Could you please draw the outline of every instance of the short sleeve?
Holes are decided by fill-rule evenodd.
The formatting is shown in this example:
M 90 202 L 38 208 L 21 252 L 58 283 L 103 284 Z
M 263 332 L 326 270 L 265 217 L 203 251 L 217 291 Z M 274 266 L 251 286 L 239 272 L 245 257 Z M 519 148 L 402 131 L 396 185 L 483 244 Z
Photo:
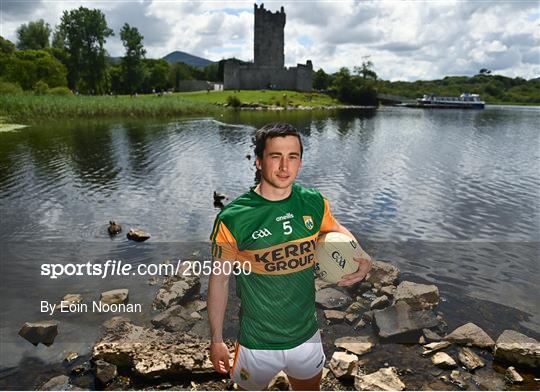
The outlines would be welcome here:
M 215 259 L 232 261 L 236 260 L 238 253 L 238 249 L 236 241 L 234 237 L 230 231 L 219 217 L 215 221 L 213 230 L 210 239 L 212 241 L 211 250 L 212 255 Z
M 320 229 L 320 232 L 327 232 L 331 231 L 336 227 L 338 223 L 337 221 L 332 214 L 328 200 L 324 197 L 324 212 L 322 221 Z

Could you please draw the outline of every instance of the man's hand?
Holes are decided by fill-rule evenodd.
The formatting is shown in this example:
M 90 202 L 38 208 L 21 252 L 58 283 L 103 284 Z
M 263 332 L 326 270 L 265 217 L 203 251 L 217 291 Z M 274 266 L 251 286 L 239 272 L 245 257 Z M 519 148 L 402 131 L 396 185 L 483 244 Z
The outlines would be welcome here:
M 364 252 L 366 256 L 359 258 L 353 258 L 359 265 L 358 270 L 354 273 L 342 276 L 342 279 L 338 282 L 338 286 L 349 286 L 360 281 L 365 278 L 372 266 L 372 261 L 369 255 Z
M 220 373 L 228 373 L 230 370 L 230 365 L 229 350 L 224 342 L 216 342 L 210 344 L 210 359 L 212 363 L 215 370 Z

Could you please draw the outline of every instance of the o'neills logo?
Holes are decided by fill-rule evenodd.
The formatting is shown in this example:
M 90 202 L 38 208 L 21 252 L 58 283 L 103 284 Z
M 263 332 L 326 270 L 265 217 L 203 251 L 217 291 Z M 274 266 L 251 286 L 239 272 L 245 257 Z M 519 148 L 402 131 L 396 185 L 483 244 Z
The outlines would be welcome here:
M 276 220 L 278 222 L 285 220 L 291 219 L 295 217 L 294 216 L 292 213 L 288 212 L 288 213 L 282 216 L 277 217 Z
M 302 267 L 313 262 L 316 242 L 314 239 L 297 243 L 289 243 L 275 249 L 260 253 L 255 253 L 255 261 L 258 263 L 264 263 L 264 269 L 269 272 L 291 270 Z

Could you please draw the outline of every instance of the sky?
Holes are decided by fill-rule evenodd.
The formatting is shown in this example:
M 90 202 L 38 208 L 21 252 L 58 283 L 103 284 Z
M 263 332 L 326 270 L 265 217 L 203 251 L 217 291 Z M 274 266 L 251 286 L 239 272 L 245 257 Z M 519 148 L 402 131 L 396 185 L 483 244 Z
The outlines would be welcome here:
M 540 0 L 528 1 L 400 1 L 396 0 L 362 1 L 298 1 L 264 1 L 265 8 L 275 12 L 283 5 L 286 14 L 285 37 L 285 66 L 291 66 L 311 60 L 315 70 L 322 68 L 327 72 L 334 72 L 343 67 L 352 68 L 369 59 L 380 78 L 388 80 L 428 80 L 441 78 L 445 76 L 474 75 L 482 68 L 490 69 L 495 74 L 529 79 L 540 77 Z M 215 61 L 232 56 L 246 61 L 253 60 L 254 1 L 177 1 L 173 0 L 105 1 L 92 1 L 0 0 L 0 35 L 16 43 L 16 30 L 22 24 L 42 18 L 53 27 L 59 23 L 62 12 L 82 6 L 102 10 L 115 35 L 107 40 L 106 48 L 111 56 L 122 56 L 123 47 L 118 34 L 124 22 L 137 27 L 144 37 L 144 44 L 149 58 L 161 58 L 175 49 Z

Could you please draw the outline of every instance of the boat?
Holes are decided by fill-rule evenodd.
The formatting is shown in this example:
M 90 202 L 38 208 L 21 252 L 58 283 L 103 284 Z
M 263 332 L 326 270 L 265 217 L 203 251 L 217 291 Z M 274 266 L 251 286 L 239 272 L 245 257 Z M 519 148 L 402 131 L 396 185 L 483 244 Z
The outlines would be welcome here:
M 479 94 L 464 93 L 457 97 L 453 97 L 437 96 L 433 94 L 429 95 L 425 95 L 421 98 L 417 99 L 416 107 L 435 108 L 455 108 L 478 109 L 484 109 L 485 105 L 485 101 L 481 101 Z

